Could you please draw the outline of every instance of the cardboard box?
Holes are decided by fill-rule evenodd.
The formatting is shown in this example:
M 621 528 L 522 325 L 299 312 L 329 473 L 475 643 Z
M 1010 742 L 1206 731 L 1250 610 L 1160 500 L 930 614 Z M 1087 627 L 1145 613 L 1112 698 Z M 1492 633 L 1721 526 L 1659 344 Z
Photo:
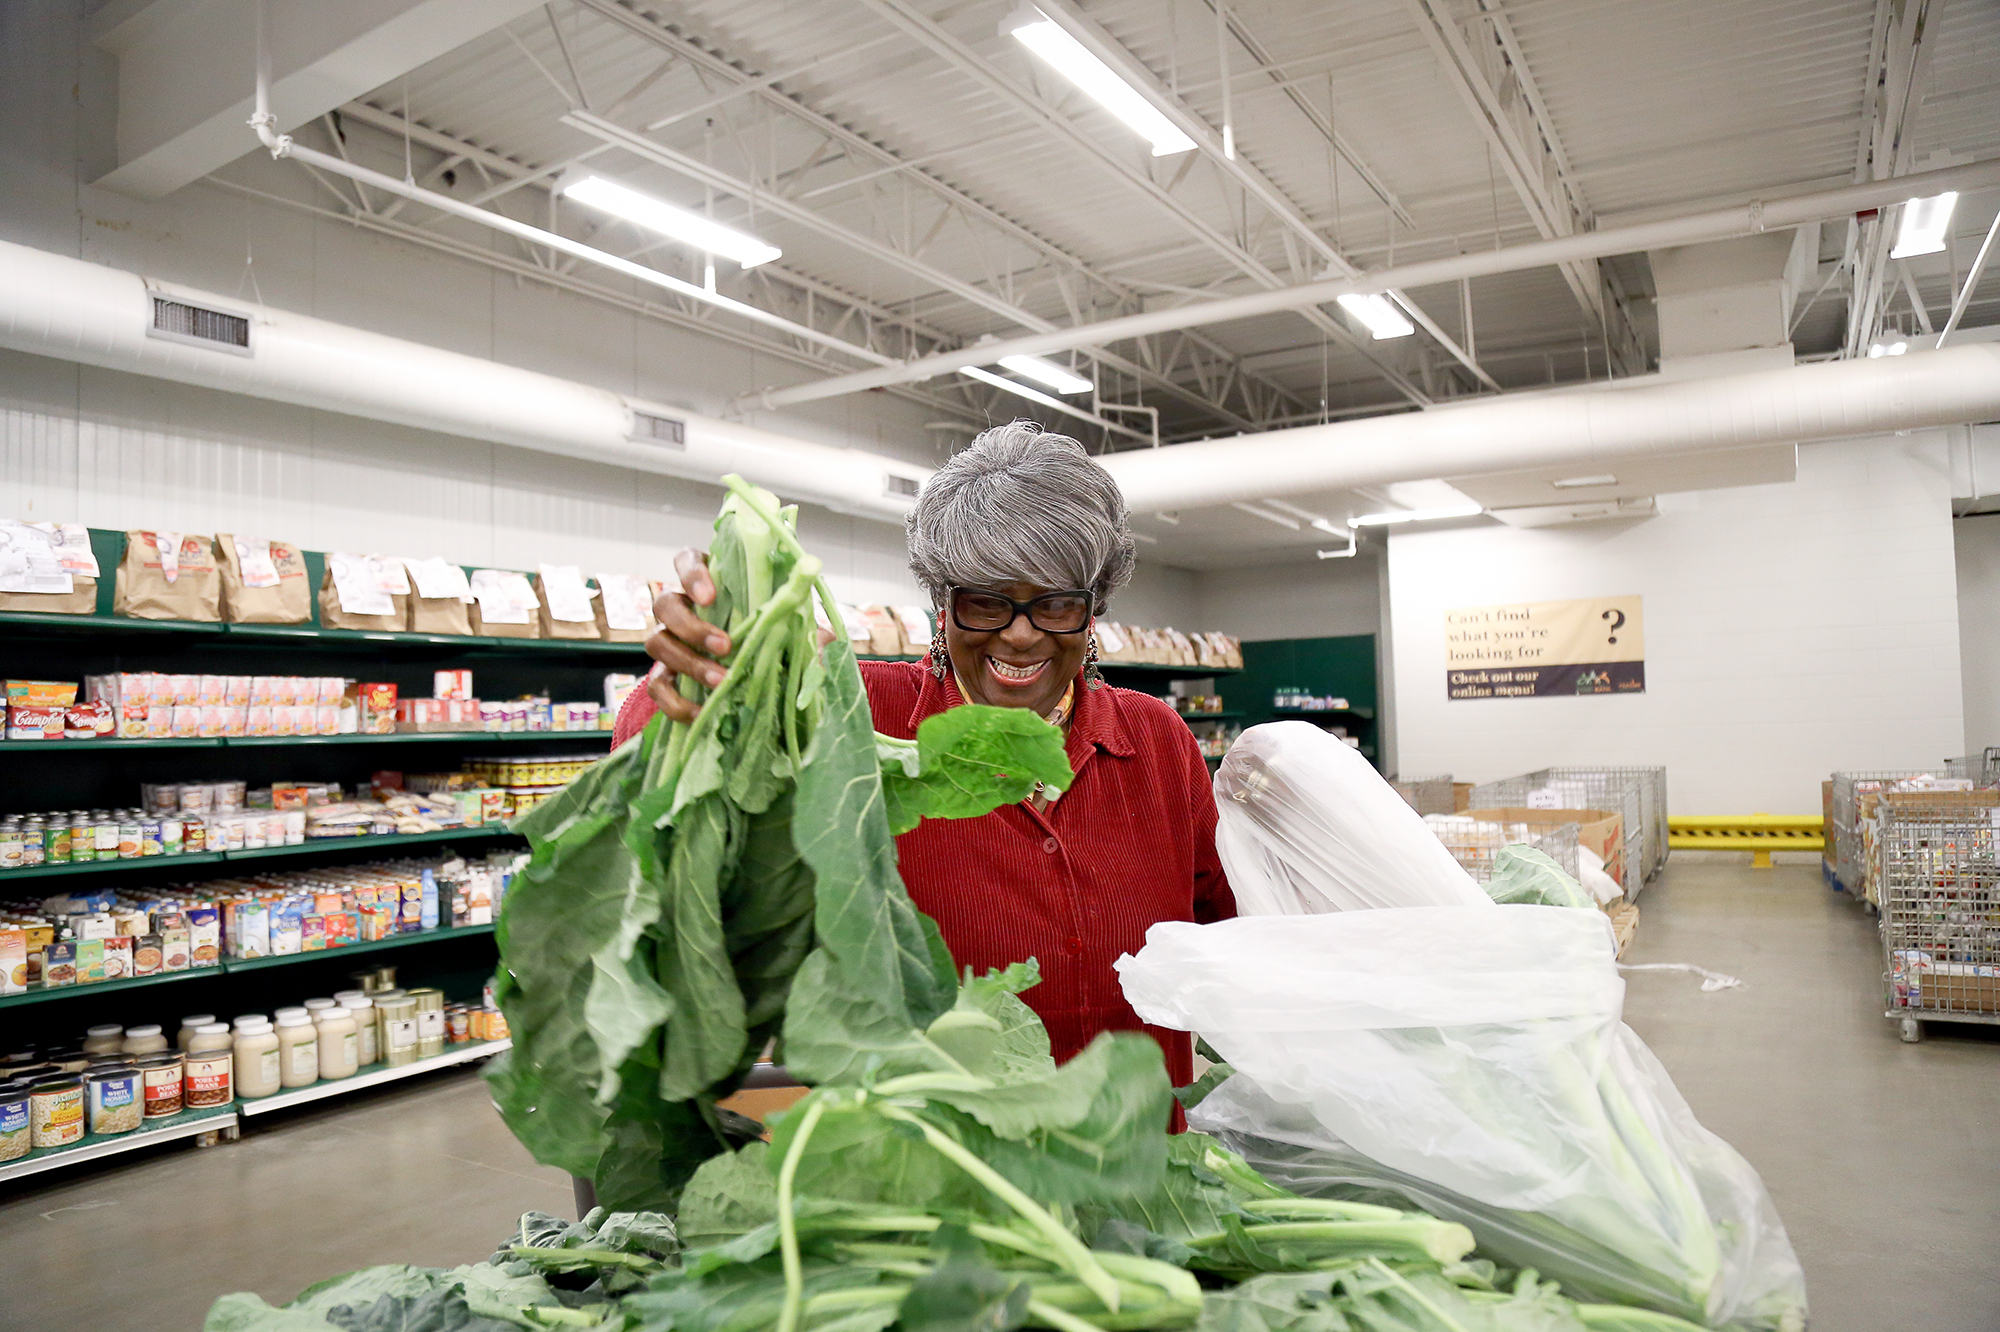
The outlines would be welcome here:
M 1587 847 L 1603 861 L 1606 873 L 1622 887 L 1625 883 L 1622 816 L 1619 812 L 1594 809 L 1567 809 L 1561 810 L 1506 807 L 1483 809 L 1468 809 L 1463 812 L 1470 818 L 1500 823 L 1556 824 L 1577 823 L 1579 845 Z
M 398 695 L 397 686 L 392 683 L 357 682 L 356 689 L 359 731 L 365 734 L 395 734 L 396 720 Z

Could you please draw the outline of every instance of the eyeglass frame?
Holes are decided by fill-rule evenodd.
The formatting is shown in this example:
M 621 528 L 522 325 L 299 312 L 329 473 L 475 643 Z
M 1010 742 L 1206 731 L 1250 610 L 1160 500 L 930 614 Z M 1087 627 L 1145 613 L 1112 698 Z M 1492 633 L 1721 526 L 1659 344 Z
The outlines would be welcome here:
M 1013 623 L 1025 614 L 1033 628 L 1042 633 L 1064 636 L 1087 632 L 1097 608 L 1095 594 L 1089 588 L 1061 589 L 1038 595 L 1025 602 L 1018 601 L 990 589 L 953 585 L 948 588 L 948 605 L 953 624 L 962 631 L 970 633 L 1002 633 L 1010 629 Z M 990 628 L 979 628 L 968 625 L 958 617 L 957 597 L 963 591 L 991 597 L 1006 602 L 1012 610 L 1005 624 Z M 1073 629 L 1050 629 L 1038 624 L 1032 612 L 1036 603 L 1059 597 L 1081 597 L 1087 602 L 1088 609 L 1084 623 Z

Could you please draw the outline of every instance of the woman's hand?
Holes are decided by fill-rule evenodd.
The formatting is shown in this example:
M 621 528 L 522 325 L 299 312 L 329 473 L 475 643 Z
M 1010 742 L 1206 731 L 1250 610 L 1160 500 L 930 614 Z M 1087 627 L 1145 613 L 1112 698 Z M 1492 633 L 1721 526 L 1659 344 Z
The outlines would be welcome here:
M 723 630 L 701 619 L 694 607 L 713 605 L 716 589 L 706 567 L 707 552 L 689 548 L 677 553 L 674 566 L 684 592 L 662 594 L 652 609 L 662 628 L 645 642 L 647 653 L 666 668 L 649 680 L 647 688 L 658 709 L 673 721 L 690 722 L 699 713 L 699 706 L 677 691 L 677 677 L 684 674 L 705 684 L 711 691 L 724 679 L 726 671 L 715 659 L 731 651 L 730 639 Z

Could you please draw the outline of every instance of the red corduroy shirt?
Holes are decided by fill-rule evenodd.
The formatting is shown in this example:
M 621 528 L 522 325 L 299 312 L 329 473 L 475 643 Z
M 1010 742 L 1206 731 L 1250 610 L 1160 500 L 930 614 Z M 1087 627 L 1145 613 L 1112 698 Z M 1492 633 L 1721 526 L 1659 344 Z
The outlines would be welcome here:
M 1039 961 L 1043 981 L 1022 996 L 1049 1030 L 1056 1059 L 1068 1060 L 1104 1031 L 1146 1030 L 1162 1046 L 1169 1076 L 1177 1087 L 1193 1079 L 1190 1036 L 1144 1025 L 1125 999 L 1112 963 L 1123 953 L 1138 951 L 1151 924 L 1163 921 L 1211 921 L 1233 917 L 1236 909 L 1214 847 L 1216 815 L 1207 768 L 1185 723 L 1160 699 L 1106 685 L 1091 691 L 1079 679 L 1066 747 L 1074 776 L 1070 789 L 1044 813 L 1019 802 L 967 820 L 929 820 L 897 839 L 901 875 L 916 905 L 935 920 L 957 964 L 980 973 L 1032 957 Z M 923 719 L 963 702 L 953 682 L 939 683 L 922 663 L 863 663 L 861 669 L 877 731 L 910 739 Z M 642 688 L 633 692 L 617 719 L 615 744 L 638 732 L 655 710 Z

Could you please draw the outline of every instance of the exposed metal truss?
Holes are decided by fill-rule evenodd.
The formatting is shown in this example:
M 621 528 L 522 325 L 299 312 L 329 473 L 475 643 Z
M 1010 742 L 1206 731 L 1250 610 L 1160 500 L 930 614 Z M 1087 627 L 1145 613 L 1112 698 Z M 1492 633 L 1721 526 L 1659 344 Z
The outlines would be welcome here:
M 1545 238 L 1570 235 L 1591 228 L 1591 212 L 1501 0 L 1403 0 L 1447 78 L 1461 96 L 1538 232 Z M 1626 301 L 1596 264 L 1576 262 L 1562 265 L 1559 271 L 1589 318 L 1603 332 L 1616 360 L 1628 374 L 1645 369 L 1643 346 L 1631 323 Z
M 1171 184 L 1163 184 L 1125 160 L 1048 103 L 1004 75 L 907 0 L 859 0 L 862 4 L 974 81 L 992 91 L 1049 132 L 1091 157 L 1115 178 L 1124 182 L 1267 291 L 1281 288 L 1289 284 L 1240 242 L 1202 216 L 1193 206 L 1175 194 Z M 1366 360 L 1411 401 L 1428 407 L 1434 398 L 1400 370 L 1381 359 L 1360 337 L 1322 310 L 1311 308 L 1298 312 L 1325 337 Z
M 858 131 L 805 105 L 780 87 L 786 76 L 754 75 L 675 26 L 617 0 L 577 0 L 580 5 L 685 61 L 719 89 L 707 101 L 726 118 L 730 98 L 744 94 L 817 132 L 824 140 L 803 159 L 816 167 L 830 164 L 836 153 L 859 170 L 850 180 L 816 188 L 815 194 L 845 184 L 868 190 L 891 185 L 908 193 L 886 201 L 881 213 L 896 218 L 915 197 L 929 202 L 925 224 L 933 228 L 954 223 L 991 233 L 1000 262 L 987 279 L 989 292 L 1006 282 L 1018 292 L 1032 281 L 1049 281 L 1061 296 L 1072 322 L 1145 308 L 1141 292 L 1093 270 L 1084 260 Z M 1227 382 L 1234 400 L 1210 397 L 1154 370 L 1163 358 L 1140 347 L 1137 359 L 1098 352 L 1099 361 L 1236 429 L 1251 429 L 1275 414 L 1308 405 L 1277 383 L 1243 373 L 1233 352 L 1198 334 L 1184 351 L 1203 360 L 1197 381 Z M 1014 265 L 1007 260 L 1008 248 L 1025 252 L 1026 264 Z M 767 201 L 773 194 L 768 188 L 757 196 Z
M 1935 42 L 1932 27 L 1938 5 L 1932 0 L 1878 0 L 1865 96 L 1865 118 L 1856 147 L 1855 180 L 1882 180 L 1908 173 L 1912 165 L 1914 127 Z M 1862 223 L 1849 225 L 1848 256 L 1852 275 L 1845 344 L 1847 356 L 1861 355 L 1881 332 L 1885 310 L 1894 298 L 1889 254 L 1895 233 L 1885 223 L 1886 209 Z M 1905 266 L 1901 280 L 1910 285 L 1911 299 L 1926 327 L 1929 321 Z

